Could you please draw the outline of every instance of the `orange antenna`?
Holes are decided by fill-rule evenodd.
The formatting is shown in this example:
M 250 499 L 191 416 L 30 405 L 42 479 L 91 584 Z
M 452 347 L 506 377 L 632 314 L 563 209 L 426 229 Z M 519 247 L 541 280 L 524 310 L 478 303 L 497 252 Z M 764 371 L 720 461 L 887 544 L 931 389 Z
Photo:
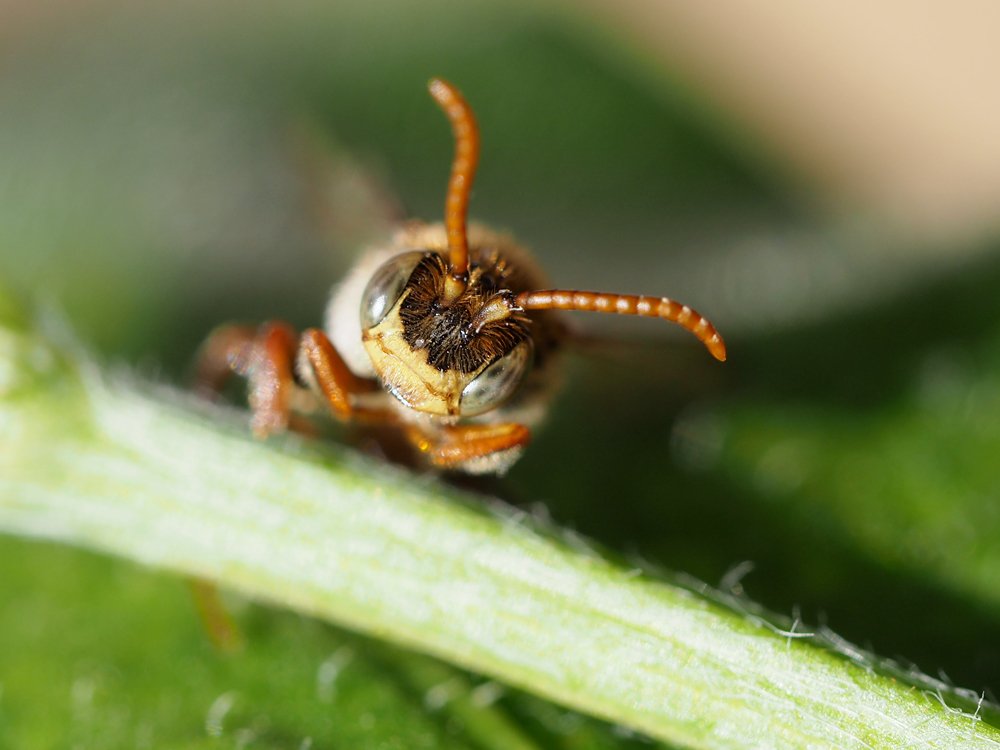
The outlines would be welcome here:
M 691 308 L 665 297 L 649 297 L 641 295 L 626 295 L 567 290 L 546 290 L 519 293 L 514 302 L 524 310 L 539 310 L 550 309 L 588 311 L 661 318 L 676 323 L 696 336 L 718 361 L 726 361 L 726 351 L 724 342 L 712 323 Z
M 439 78 L 432 78 L 429 83 L 430 94 L 446 114 L 451 124 L 455 140 L 455 153 L 448 188 L 445 210 L 445 222 L 448 240 L 449 262 L 452 277 L 461 282 L 460 292 L 464 287 L 468 270 L 467 212 L 470 194 L 479 158 L 479 132 L 477 122 L 470 106 L 460 92 L 451 83 Z

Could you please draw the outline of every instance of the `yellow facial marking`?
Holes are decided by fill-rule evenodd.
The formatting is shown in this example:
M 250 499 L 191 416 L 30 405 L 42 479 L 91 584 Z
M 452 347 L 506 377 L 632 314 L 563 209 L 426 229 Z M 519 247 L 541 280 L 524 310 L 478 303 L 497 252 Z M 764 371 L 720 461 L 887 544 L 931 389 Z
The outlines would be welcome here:
M 402 334 L 403 327 L 399 317 L 399 304 L 377 325 L 363 332 L 362 341 L 377 373 L 390 392 L 403 403 L 416 410 L 438 416 L 457 417 L 460 413 L 460 403 L 463 390 L 485 367 L 470 373 L 462 373 L 454 370 L 442 371 L 427 363 L 427 350 L 412 348 Z

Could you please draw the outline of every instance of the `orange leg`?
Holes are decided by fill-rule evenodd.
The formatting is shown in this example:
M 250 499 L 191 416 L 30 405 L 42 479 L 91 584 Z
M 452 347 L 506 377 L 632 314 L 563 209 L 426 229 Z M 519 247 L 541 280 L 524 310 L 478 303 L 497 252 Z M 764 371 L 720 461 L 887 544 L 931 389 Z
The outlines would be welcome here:
M 262 438 L 273 432 L 287 429 L 290 421 L 290 396 L 294 386 L 293 364 L 296 342 L 294 330 L 284 322 L 270 322 L 257 329 L 246 326 L 231 325 L 218 328 L 206 340 L 199 353 L 196 370 L 196 388 L 207 393 L 217 393 L 234 373 L 249 378 L 249 401 L 253 411 L 252 426 L 255 437 Z M 205 629 L 214 645 L 221 651 L 231 652 L 242 648 L 242 639 L 239 630 L 223 604 L 216 586 L 209 581 L 194 578 L 189 581 L 196 607 Z
M 290 397 L 295 384 L 293 369 L 296 340 L 294 329 L 284 322 L 268 322 L 256 330 L 245 326 L 223 326 L 214 331 L 201 348 L 196 372 L 197 386 L 201 391 L 218 392 L 233 373 L 246 377 L 249 382 L 249 402 L 253 412 L 251 425 L 255 436 L 260 438 L 288 428 L 290 416 Z
M 298 428 L 302 426 L 299 422 L 292 423 L 291 405 L 293 390 L 302 384 L 295 376 L 296 365 L 303 380 L 324 399 L 334 416 L 341 420 L 371 423 L 397 423 L 397 417 L 393 411 L 367 408 L 352 404 L 352 395 L 378 391 L 377 381 L 355 376 L 323 331 L 313 328 L 307 329 L 298 341 L 292 327 L 282 322 L 269 322 L 256 329 L 246 326 L 230 325 L 217 328 L 201 347 L 196 372 L 197 389 L 210 394 L 217 393 L 234 373 L 249 379 L 249 401 L 254 413 L 252 423 L 255 436 L 262 438 L 292 426 Z
M 324 332 L 314 328 L 306 330 L 302 335 L 299 348 L 299 369 L 307 379 L 311 374 L 316 389 L 321 393 L 333 414 L 342 420 L 372 424 L 395 424 L 399 421 L 396 413 L 388 409 L 372 409 L 352 403 L 351 395 L 371 392 L 380 389 L 376 381 L 358 377 L 350 370 Z
M 234 325 L 225 325 L 215 329 L 202 344 L 197 355 L 194 385 L 197 390 L 207 396 L 211 396 L 221 391 L 234 372 L 242 369 L 242 362 L 246 357 L 257 336 L 258 329 L 250 326 Z
M 198 614 L 205 630 L 214 646 L 221 651 L 229 653 L 240 651 L 243 647 L 244 643 L 241 633 L 222 601 L 217 587 L 211 582 L 198 578 L 189 578 L 188 581 Z
M 309 328 L 302 334 L 299 346 L 300 369 L 304 370 L 308 366 L 315 381 L 315 386 L 323 396 L 334 415 L 344 421 L 351 419 L 357 410 L 351 405 L 350 394 L 370 392 L 377 389 L 375 381 L 358 377 L 350 370 L 325 333 L 315 328 Z
M 249 401 L 253 414 L 251 425 L 255 437 L 263 438 L 270 434 L 287 429 L 289 425 L 291 392 L 295 385 L 293 368 L 296 339 L 294 330 L 289 325 L 282 323 L 266 323 L 260 330 L 248 362 L 237 360 L 238 373 L 247 377 L 249 382 Z
M 478 459 L 487 459 L 492 455 L 509 450 L 526 446 L 530 439 L 530 431 L 524 425 L 517 423 L 504 423 L 488 425 L 460 425 L 443 428 L 441 435 L 435 438 L 428 435 L 422 430 L 416 427 L 410 427 L 407 431 L 407 436 L 420 452 L 424 454 L 433 465 L 445 469 L 461 469 L 463 465 Z

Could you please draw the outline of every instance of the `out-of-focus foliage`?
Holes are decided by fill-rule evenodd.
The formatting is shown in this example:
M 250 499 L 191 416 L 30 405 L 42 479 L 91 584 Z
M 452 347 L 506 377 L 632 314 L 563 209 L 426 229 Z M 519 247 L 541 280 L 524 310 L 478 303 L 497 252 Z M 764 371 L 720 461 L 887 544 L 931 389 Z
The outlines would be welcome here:
M 650 746 L 599 723 L 419 657 L 338 631 L 304 618 L 251 607 L 238 609 L 241 625 L 254 646 L 229 658 L 212 649 L 201 629 L 185 582 L 78 551 L 7 539 L 0 551 L 0 570 L 11 605 L 0 611 L 0 628 L 6 642 L 18 645 L 0 652 L 0 673 L 4 690 L 0 704 L 0 741 L 5 747 L 94 746 L 109 748 L 245 746 L 263 748 L 333 747 L 418 748 L 516 748 L 560 747 L 588 750 Z

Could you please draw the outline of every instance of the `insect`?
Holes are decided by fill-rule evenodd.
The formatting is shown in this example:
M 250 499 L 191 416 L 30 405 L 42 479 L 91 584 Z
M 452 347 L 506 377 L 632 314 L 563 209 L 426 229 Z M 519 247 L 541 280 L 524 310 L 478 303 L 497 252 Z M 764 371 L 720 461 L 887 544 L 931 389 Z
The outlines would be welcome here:
M 296 413 L 325 407 L 339 420 L 391 431 L 410 447 L 417 460 L 440 469 L 474 474 L 503 473 L 518 459 L 542 416 L 552 388 L 554 366 L 568 334 L 555 311 L 588 311 L 663 318 L 691 331 L 720 362 L 726 358 L 724 341 L 711 323 L 689 307 L 667 298 L 552 289 L 529 254 L 510 237 L 467 222 L 468 203 L 479 156 L 479 129 L 472 109 L 457 88 L 437 77 L 429 82 L 429 92 L 450 120 L 456 147 L 446 197 L 444 223 L 406 225 L 387 246 L 369 251 L 333 293 L 326 312 L 324 329 L 310 328 L 298 336 L 287 323 L 269 322 L 257 328 L 229 324 L 215 330 L 202 347 L 197 375 L 201 386 L 216 391 L 232 372 L 247 377 L 253 429 L 258 438 L 295 425 Z

